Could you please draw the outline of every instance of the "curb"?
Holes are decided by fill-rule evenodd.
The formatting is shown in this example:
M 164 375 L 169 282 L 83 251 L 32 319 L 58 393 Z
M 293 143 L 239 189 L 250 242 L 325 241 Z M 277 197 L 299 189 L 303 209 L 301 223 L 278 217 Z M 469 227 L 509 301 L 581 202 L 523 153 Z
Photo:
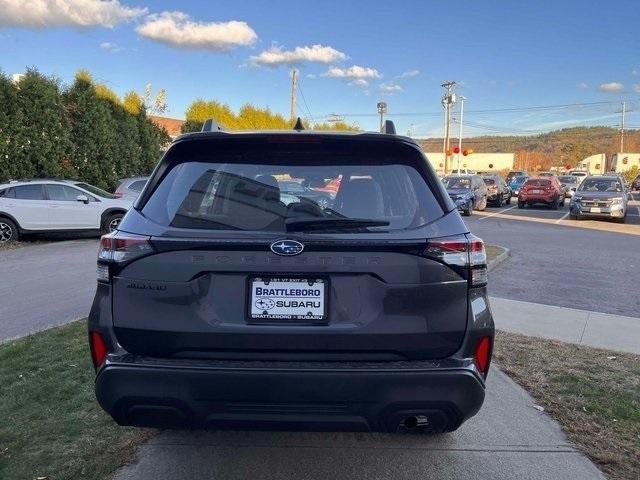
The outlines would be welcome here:
M 507 248 L 499 246 L 498 247 L 503 249 L 504 251 L 495 258 L 489 262 L 487 266 L 488 270 L 489 271 L 491 271 L 495 268 L 500 264 L 507 260 L 511 255 L 511 251 Z

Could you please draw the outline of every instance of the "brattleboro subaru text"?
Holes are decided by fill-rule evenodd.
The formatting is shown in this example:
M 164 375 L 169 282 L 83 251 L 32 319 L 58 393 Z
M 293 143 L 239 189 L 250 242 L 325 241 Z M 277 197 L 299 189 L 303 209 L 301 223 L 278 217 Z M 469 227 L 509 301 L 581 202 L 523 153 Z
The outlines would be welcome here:
M 494 338 L 494 326 L 487 296 L 487 265 L 483 241 L 471 234 L 417 144 L 409 138 L 387 133 L 344 133 L 308 131 L 225 132 L 207 122 L 203 132 L 184 134 L 173 142 L 115 232 L 103 236 L 99 245 L 97 290 L 89 318 L 89 342 L 96 371 L 95 390 L 100 405 L 121 425 L 179 428 L 421 432 L 452 431 L 478 412 L 483 403 Z

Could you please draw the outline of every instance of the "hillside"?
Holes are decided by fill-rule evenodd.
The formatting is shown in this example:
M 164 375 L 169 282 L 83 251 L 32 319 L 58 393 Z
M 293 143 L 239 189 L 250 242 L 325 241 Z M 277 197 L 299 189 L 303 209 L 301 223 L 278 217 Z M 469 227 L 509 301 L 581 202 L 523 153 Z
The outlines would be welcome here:
M 515 168 L 531 169 L 537 166 L 544 169 L 551 166 L 570 165 L 575 166 L 581 159 L 594 154 L 605 153 L 609 159 L 613 154 L 619 151 L 620 141 L 620 134 L 618 129 L 607 127 L 573 127 L 534 136 L 482 136 L 463 139 L 463 148 L 471 148 L 478 152 L 514 152 L 516 156 Z M 625 151 L 632 152 L 640 152 L 640 130 L 630 130 L 625 132 Z M 442 137 L 419 140 L 425 151 L 441 151 L 443 143 Z M 457 138 L 453 144 L 457 144 Z

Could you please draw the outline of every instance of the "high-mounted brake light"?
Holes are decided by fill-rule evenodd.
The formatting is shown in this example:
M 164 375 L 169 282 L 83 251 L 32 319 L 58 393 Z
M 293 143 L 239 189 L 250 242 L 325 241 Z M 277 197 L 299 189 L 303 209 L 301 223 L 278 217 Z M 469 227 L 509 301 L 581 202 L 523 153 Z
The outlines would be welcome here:
M 107 348 L 106 343 L 101 333 L 94 331 L 89 332 L 89 341 L 91 354 L 94 367 L 96 369 L 103 364 L 107 356 L 108 352 Z
M 487 275 L 486 254 L 483 241 L 473 235 L 445 237 L 429 240 L 426 248 L 424 254 L 429 257 L 456 268 L 461 268 L 468 269 L 468 275 L 470 286 L 475 287 L 483 286 L 487 284 Z

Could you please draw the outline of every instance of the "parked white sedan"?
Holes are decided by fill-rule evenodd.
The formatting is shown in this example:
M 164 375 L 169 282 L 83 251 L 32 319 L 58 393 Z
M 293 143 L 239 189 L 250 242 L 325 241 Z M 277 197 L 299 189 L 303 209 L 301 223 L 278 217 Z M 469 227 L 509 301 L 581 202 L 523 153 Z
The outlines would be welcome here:
M 117 198 L 108 192 L 83 182 L 44 179 L 40 180 L 18 181 L 0 185 L 0 243 L 18 240 L 22 234 L 49 232 L 93 231 L 105 233 L 116 230 L 122 218 L 131 206 L 131 200 Z

